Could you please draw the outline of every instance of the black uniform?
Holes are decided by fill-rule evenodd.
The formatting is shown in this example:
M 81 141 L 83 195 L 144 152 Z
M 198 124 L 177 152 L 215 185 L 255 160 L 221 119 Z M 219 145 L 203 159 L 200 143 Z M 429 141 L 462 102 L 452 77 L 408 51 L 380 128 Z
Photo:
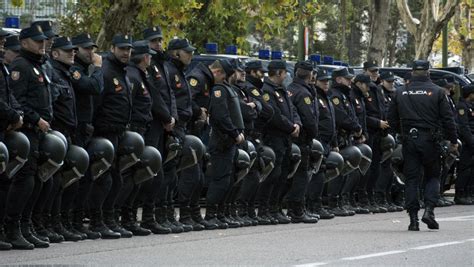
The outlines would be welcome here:
M 419 210 L 418 191 L 421 179 L 421 168 L 424 168 L 424 177 L 426 181 L 424 192 L 424 196 L 425 206 L 433 208 L 439 197 L 440 154 L 438 142 L 441 140 L 441 129 L 444 129 L 445 138 L 453 144 L 457 144 L 457 137 L 456 128 L 452 113 L 444 93 L 442 89 L 432 83 L 428 77 L 413 77 L 409 85 L 404 88 L 397 90 L 389 109 L 388 119 L 392 129 L 400 132 L 403 136 L 404 174 L 406 178 L 406 210 L 415 212 Z
M 130 122 L 132 107 L 132 94 L 130 81 L 126 75 L 125 64 L 121 62 L 111 53 L 105 57 L 103 64 L 104 91 L 100 96 L 96 97 L 95 102 L 96 109 L 94 113 L 94 119 L 93 124 L 95 128 L 94 135 L 106 138 L 111 141 L 117 151 L 120 140 Z M 123 183 L 119 168 L 114 160 L 111 169 L 105 173 L 94 182 L 91 190 L 89 206 L 91 215 L 91 225 L 93 229 L 99 231 L 104 230 L 102 218 L 102 209 L 105 222 L 110 229 L 115 230 L 117 226 L 114 216 L 115 201 Z
M 269 213 L 276 214 L 280 212 L 279 201 L 280 188 L 286 180 L 289 170 L 289 163 L 288 159 L 291 151 L 291 134 L 295 129 L 294 124 L 302 124 L 294 106 L 289 98 L 286 88 L 273 83 L 269 78 L 265 78 L 262 89 L 263 93 L 262 99 L 273 108 L 274 114 L 266 125 L 263 134 L 263 142 L 274 150 L 276 156 L 275 167 L 266 179 L 260 185 L 256 198 L 259 203 L 259 215 L 269 216 Z
M 38 196 L 41 191 L 42 183 L 39 179 L 35 179 L 37 168 L 37 157 L 39 141 L 42 134 L 36 125 L 41 117 L 45 121 L 51 122 L 53 116 L 52 103 L 50 91 L 48 84 L 49 77 L 46 76 L 41 67 L 43 63 L 43 57 L 21 49 L 20 56 L 15 59 L 10 66 L 11 70 L 9 82 L 12 91 L 25 113 L 22 131 L 28 138 L 30 142 L 30 152 L 28 160 L 13 179 L 7 200 L 6 220 L 7 230 L 9 223 L 13 223 L 21 218 L 23 227 L 29 229 L 32 210 Z
M 456 198 L 457 202 L 461 202 L 459 200 L 467 197 L 469 193 L 469 186 L 472 185 L 472 181 L 474 172 L 474 167 L 472 158 L 474 154 L 474 104 L 461 97 L 457 106 L 457 112 L 459 120 L 459 133 L 463 145 L 458 166 L 458 175 L 455 186 L 456 192 Z
M 223 210 L 218 213 L 218 205 L 223 204 L 226 195 L 231 185 L 231 178 L 234 164 L 233 163 L 237 148 L 235 141 L 239 134 L 243 132 L 244 126 L 238 96 L 234 90 L 227 83 L 222 84 L 215 84 L 212 89 L 209 107 L 211 131 L 209 142 L 210 164 L 206 174 L 206 181 L 209 182 L 207 198 L 206 220 L 211 222 L 215 218 L 224 219 Z
M 296 214 L 297 205 L 303 205 L 306 189 L 310 180 L 310 155 L 312 140 L 317 138 L 318 132 L 319 108 L 315 90 L 303 80 L 296 77 L 288 87 L 288 93 L 293 104 L 295 106 L 302 123 L 302 127 L 298 138 L 293 141 L 297 144 L 301 151 L 301 161 L 297 171 L 294 175 L 288 193 L 287 198 L 294 206 L 291 210 L 295 213 L 294 216 L 300 216 L 303 214 Z

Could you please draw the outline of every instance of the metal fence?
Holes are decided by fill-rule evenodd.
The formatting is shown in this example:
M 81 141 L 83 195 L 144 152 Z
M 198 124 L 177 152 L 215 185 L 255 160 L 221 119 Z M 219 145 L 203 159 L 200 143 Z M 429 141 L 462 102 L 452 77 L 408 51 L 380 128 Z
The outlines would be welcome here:
M 0 16 L 1 26 L 6 27 L 13 28 L 17 27 L 21 28 L 26 27 L 33 21 L 40 20 L 51 20 L 55 21 L 58 17 L 65 15 L 76 4 L 77 0 L 0 0 Z

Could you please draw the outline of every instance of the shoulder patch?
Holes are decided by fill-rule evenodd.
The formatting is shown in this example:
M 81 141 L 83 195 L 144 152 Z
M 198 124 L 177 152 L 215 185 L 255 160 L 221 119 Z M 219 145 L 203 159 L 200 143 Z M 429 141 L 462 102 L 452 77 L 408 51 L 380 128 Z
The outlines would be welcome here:
M 194 87 L 198 84 L 198 80 L 194 78 L 191 78 L 189 82 L 192 87 Z
M 335 97 L 335 98 L 332 99 L 332 101 L 334 104 L 335 105 L 339 105 L 340 104 L 340 100 L 339 99 Z
M 304 101 L 307 105 L 311 104 L 311 100 L 310 97 L 306 97 L 305 96 Z
M 267 94 L 269 93 L 265 93 L 263 96 L 263 100 L 266 102 L 268 102 L 270 98 L 271 97 Z
M 16 71 L 12 71 L 11 74 L 11 79 L 15 81 L 19 79 L 20 77 L 20 72 Z
M 458 111 L 459 115 L 463 116 L 465 114 L 465 110 L 463 109 L 459 109 Z
M 252 90 L 251 93 L 255 96 L 260 96 L 260 93 L 259 92 L 256 88 Z
M 80 72 L 76 70 L 76 71 L 73 72 L 73 75 L 72 75 L 75 80 L 79 80 L 81 77 L 81 76 Z
M 221 94 L 221 90 L 216 90 L 214 91 L 214 95 L 216 98 L 220 98 L 222 93 Z

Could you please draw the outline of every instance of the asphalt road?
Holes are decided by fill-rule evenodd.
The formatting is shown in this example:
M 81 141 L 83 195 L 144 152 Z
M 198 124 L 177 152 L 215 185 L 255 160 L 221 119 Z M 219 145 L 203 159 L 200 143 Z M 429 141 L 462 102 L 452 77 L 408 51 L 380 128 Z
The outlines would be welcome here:
M 358 215 L 346 218 L 336 218 L 332 220 L 323 220 L 313 225 L 297 224 L 270 226 L 262 226 L 233 229 L 185 233 L 177 235 L 154 235 L 146 237 L 135 237 L 130 239 L 71 242 L 56 244 L 47 249 L 36 249 L 32 251 L 14 251 L 0 252 L 0 264 L 10 265 L 53 264 L 82 265 L 151 265 L 170 266 L 209 265 L 224 266 L 231 265 L 286 266 L 407 266 L 474 266 L 474 206 L 453 206 L 434 210 L 441 227 L 440 231 L 429 231 L 424 223 L 420 223 L 421 232 L 407 232 L 408 218 L 405 212 L 370 215 Z

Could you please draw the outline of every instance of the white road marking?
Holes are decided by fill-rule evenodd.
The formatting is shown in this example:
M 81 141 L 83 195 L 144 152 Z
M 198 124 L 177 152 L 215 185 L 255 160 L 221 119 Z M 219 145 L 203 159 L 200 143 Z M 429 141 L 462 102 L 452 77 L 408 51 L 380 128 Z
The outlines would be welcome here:
M 364 255 L 359 256 L 342 258 L 341 260 L 345 260 L 348 261 L 364 259 L 369 258 L 378 257 L 388 255 L 397 254 L 406 252 L 406 250 L 396 250 L 394 251 L 390 251 L 378 253 L 376 253 Z
M 421 250 L 433 248 L 447 246 L 456 244 L 460 244 L 466 242 L 466 240 L 464 241 L 457 241 L 441 243 L 429 245 L 421 246 L 413 248 L 410 249 L 412 250 Z
M 370 258 L 379 257 L 390 255 L 405 253 L 411 250 L 422 250 L 441 247 L 446 246 L 461 244 L 468 242 L 474 242 L 474 238 L 464 240 L 448 242 L 434 244 L 410 248 L 406 250 L 398 250 L 376 253 L 368 254 L 364 255 L 349 257 L 342 258 L 337 260 L 322 262 L 309 263 L 300 265 L 293 265 L 296 267 L 303 267 L 320 266 L 325 265 L 336 262 L 343 261 L 350 261 L 366 259 Z
M 436 219 L 437 221 L 446 222 L 465 221 L 474 221 L 474 215 L 471 215 L 467 216 L 462 216 L 454 217 L 438 218 Z

